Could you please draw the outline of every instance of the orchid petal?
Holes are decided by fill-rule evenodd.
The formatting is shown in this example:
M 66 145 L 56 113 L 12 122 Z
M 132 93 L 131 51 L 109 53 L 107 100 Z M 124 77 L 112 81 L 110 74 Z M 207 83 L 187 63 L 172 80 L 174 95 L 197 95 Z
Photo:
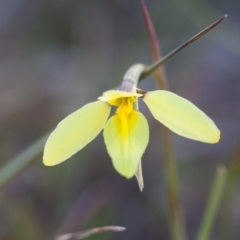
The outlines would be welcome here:
M 104 138 L 107 150 L 111 158 L 116 171 L 122 175 L 127 178 L 131 178 L 136 174 L 143 154 L 145 150 L 149 140 L 149 130 L 147 121 L 144 116 L 140 113 L 134 110 L 125 118 L 127 119 L 122 119 L 116 114 L 108 120 L 104 129 Z
M 162 90 L 159 90 L 146 93 L 143 99 L 146 104 L 153 115 L 155 119 L 159 121 L 174 132 L 184 137 L 208 143 L 215 143 L 219 141 L 220 137 L 220 132 L 214 123 L 208 116 L 189 101 L 171 92 Z
M 48 166 L 52 166 L 60 163 L 68 159 L 74 154 L 80 150 L 90 142 L 98 135 L 103 128 L 109 116 L 110 112 L 110 105 L 104 102 L 96 101 L 97 102 L 90 103 L 84 106 L 78 110 L 68 116 L 58 124 L 57 128 L 52 132 L 47 141 L 45 146 L 43 160 L 44 164 Z

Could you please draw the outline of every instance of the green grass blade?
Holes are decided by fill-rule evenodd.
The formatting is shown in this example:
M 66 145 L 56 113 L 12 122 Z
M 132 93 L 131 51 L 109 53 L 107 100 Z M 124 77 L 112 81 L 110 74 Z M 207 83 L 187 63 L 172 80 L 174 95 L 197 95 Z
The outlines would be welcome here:
M 213 184 L 209 199 L 203 218 L 196 240 L 208 240 L 210 236 L 213 225 L 219 205 L 222 198 L 223 193 L 225 184 L 227 179 L 227 169 L 223 166 L 218 166 L 215 178 Z
M 49 134 L 49 133 L 43 136 L 21 153 L 0 169 L 0 189 L 6 185 L 9 182 L 16 176 L 29 164 L 33 161 L 35 157 L 43 151 L 43 148 Z

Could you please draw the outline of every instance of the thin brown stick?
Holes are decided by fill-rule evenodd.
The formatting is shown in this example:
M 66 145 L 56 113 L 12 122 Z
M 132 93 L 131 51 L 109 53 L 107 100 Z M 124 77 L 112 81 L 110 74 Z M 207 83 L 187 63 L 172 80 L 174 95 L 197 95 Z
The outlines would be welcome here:
M 162 131 L 163 150 L 164 150 L 165 169 L 166 173 L 165 175 L 168 188 L 169 212 L 169 221 L 173 240 L 181 240 L 186 239 L 184 219 L 182 213 L 182 208 L 180 202 L 180 198 L 177 169 L 171 137 L 171 133 L 165 126 L 161 125 Z M 158 39 L 149 13 L 146 5 L 144 1 L 142 1 L 142 8 L 145 22 L 150 42 L 151 50 L 154 62 L 161 59 L 161 51 Z M 157 69 L 154 75 L 158 86 L 161 89 L 168 90 L 168 83 L 164 67 L 162 66 Z
M 159 60 L 162 57 L 161 50 L 156 33 L 149 12 L 145 3 L 145 1 L 141 1 L 142 8 L 144 17 L 144 19 L 147 30 L 150 43 L 151 50 L 153 59 L 154 62 Z M 164 89 L 167 90 L 168 88 L 168 84 L 166 76 L 165 69 L 163 66 L 160 66 L 156 75 L 158 75 L 155 77 L 159 78 L 159 81 L 157 81 L 158 86 L 160 89 Z

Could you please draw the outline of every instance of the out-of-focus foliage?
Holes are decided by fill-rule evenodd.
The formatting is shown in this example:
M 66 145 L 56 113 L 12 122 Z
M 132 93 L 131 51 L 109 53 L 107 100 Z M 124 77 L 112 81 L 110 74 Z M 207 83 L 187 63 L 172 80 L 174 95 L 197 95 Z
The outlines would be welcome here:
M 119 85 L 126 70 L 135 62 L 150 63 L 151 57 L 148 40 L 141 10 L 140 1 L 118 0 L 67 0 L 1 0 L 0 6 L 0 168 L 5 165 L 43 135 L 53 129 L 62 118 L 89 102 L 94 101 L 105 90 Z M 187 49 L 166 65 L 170 88 L 174 92 L 190 100 L 211 117 L 222 132 L 220 144 L 212 145 L 191 141 L 174 135 L 174 142 L 179 170 L 182 200 L 186 211 L 185 215 L 190 240 L 195 237 L 206 203 L 217 163 L 223 163 L 231 168 L 225 194 L 214 230 L 212 239 L 240 239 L 239 223 L 240 219 L 239 170 L 240 112 L 240 73 L 239 69 L 240 53 L 240 36 L 239 15 L 240 3 L 236 0 L 225 1 L 153 0 L 147 2 L 161 45 L 164 55 L 227 12 L 230 17 L 208 35 Z M 115 172 L 105 148 L 101 134 L 88 146 L 67 161 L 56 167 L 45 167 L 42 163 L 42 153 L 0 192 L 0 240 L 36 240 L 51 239 L 60 234 L 106 225 L 119 225 L 128 228 L 124 233 L 108 233 L 88 238 L 92 240 L 122 239 L 126 240 L 145 239 L 169 239 L 167 224 L 167 205 L 166 186 L 164 181 L 163 158 L 159 126 L 144 105 L 140 105 L 140 109 L 147 116 L 150 127 L 150 142 L 142 159 L 145 188 L 142 194 L 139 190 L 136 179 L 126 180 Z M 150 78 L 139 85 L 145 89 L 152 90 L 156 88 L 153 80 Z

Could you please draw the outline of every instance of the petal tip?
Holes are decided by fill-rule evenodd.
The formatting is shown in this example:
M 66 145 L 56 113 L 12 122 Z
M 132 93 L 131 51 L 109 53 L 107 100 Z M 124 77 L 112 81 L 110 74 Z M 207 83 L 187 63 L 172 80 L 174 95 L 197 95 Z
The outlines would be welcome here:
M 214 144 L 219 142 L 220 141 L 221 135 L 220 131 L 218 131 L 215 136 L 212 142 Z
M 127 179 L 130 179 L 135 176 L 136 172 L 137 171 L 132 171 L 132 169 L 124 167 L 125 168 L 121 167 L 121 168 L 118 166 L 113 165 L 115 169 L 119 174 Z
M 129 180 L 130 179 L 133 177 L 134 177 L 135 173 L 130 173 L 132 174 L 125 174 L 123 175 L 125 178 Z
M 54 166 L 56 164 L 51 164 L 51 162 L 44 159 L 43 160 L 43 164 L 46 166 Z

